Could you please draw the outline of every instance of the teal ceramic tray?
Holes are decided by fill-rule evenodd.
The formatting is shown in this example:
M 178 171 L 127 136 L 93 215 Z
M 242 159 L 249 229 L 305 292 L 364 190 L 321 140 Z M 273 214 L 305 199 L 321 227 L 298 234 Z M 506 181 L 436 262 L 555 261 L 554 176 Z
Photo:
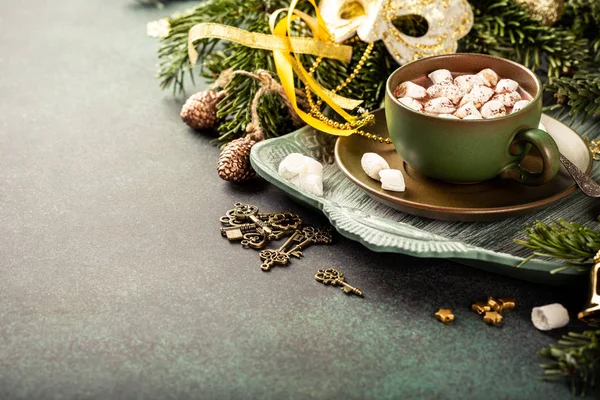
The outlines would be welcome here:
M 345 176 L 333 161 L 333 149 L 335 138 L 305 126 L 293 133 L 259 143 L 254 146 L 251 153 L 251 162 L 258 174 L 298 201 L 322 211 L 341 235 L 361 243 L 372 251 L 400 253 L 418 257 L 447 258 L 485 270 L 525 280 L 558 285 L 569 284 L 581 279 L 586 274 L 571 268 L 553 273 L 561 264 L 544 260 L 532 260 L 519 267 L 518 266 L 530 252 L 514 243 L 513 239 L 519 235 L 525 225 L 538 219 L 548 221 L 559 217 L 594 227 L 595 218 L 600 211 L 600 202 L 586 197 L 578 191 L 550 206 L 529 215 L 491 222 L 464 222 L 438 221 L 411 215 L 393 209 L 375 200 L 360 189 Z M 324 165 L 324 197 L 318 197 L 302 191 L 281 178 L 277 171 L 280 161 L 287 155 L 296 151 L 322 161 Z M 597 137 L 598 129 L 593 123 L 571 127 L 584 136 Z M 595 167 L 591 176 L 598 180 L 598 171 Z

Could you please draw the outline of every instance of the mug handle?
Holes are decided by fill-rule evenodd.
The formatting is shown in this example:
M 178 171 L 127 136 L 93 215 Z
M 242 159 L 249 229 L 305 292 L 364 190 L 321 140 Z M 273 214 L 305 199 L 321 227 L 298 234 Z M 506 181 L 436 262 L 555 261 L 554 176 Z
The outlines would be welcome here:
M 560 153 L 555 141 L 547 132 L 536 128 L 530 128 L 519 131 L 514 137 L 509 149 L 511 155 L 516 156 L 523 155 L 527 150 L 529 144 L 535 146 L 541 155 L 543 163 L 543 171 L 535 173 L 525 170 L 517 163 L 510 165 L 500 172 L 499 177 L 503 179 L 512 179 L 526 185 L 531 185 L 535 186 L 544 184 L 548 182 L 557 174 L 560 167 Z

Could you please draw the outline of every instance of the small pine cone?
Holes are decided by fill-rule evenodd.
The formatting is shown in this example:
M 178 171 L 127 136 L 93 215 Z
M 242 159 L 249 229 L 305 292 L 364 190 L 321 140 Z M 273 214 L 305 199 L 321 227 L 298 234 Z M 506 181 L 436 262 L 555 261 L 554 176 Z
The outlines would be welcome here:
M 217 103 L 225 97 L 225 91 L 216 92 L 211 90 L 205 90 L 190 96 L 183 106 L 180 115 L 183 121 L 192 128 L 197 129 L 210 129 L 215 127 L 218 123 L 217 110 Z
M 219 177 L 224 180 L 238 183 L 243 182 L 255 175 L 255 172 L 252 167 L 249 159 L 251 148 L 256 142 L 252 138 L 244 137 L 231 141 L 220 153 L 217 169 Z

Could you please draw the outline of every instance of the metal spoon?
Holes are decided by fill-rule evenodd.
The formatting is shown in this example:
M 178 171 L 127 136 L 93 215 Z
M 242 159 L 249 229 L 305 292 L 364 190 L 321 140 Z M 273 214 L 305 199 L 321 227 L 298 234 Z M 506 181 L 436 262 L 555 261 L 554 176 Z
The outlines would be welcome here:
M 590 197 L 600 197 L 600 185 L 594 181 L 591 177 L 587 175 L 571 162 L 562 154 L 560 156 L 560 160 L 563 165 L 584 194 Z

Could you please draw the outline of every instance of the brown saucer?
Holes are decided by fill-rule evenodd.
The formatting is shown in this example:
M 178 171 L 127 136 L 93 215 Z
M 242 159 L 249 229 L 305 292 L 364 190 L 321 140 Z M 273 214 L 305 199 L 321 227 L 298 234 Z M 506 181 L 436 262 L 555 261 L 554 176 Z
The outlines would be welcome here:
M 565 197 L 576 190 L 576 185 L 563 166 L 553 180 L 543 186 L 527 186 L 511 181 L 496 179 L 478 183 L 458 185 L 427 178 L 406 164 L 392 146 L 372 141 L 357 135 L 338 138 L 335 148 L 335 158 L 340 168 L 350 180 L 374 198 L 394 208 L 407 213 L 433 219 L 467 221 L 495 220 L 525 214 L 544 207 Z M 542 115 L 542 122 L 556 142 L 561 153 L 589 176 L 593 160 L 585 143 L 578 134 L 560 122 L 546 115 Z M 362 169 L 360 161 L 365 152 L 374 152 L 383 156 L 392 168 L 402 170 L 406 184 L 406 191 L 401 193 L 382 190 L 381 183 L 368 177 Z M 376 124 L 369 129 L 370 132 L 384 137 L 388 137 L 383 108 L 375 112 Z M 520 163 L 524 168 L 534 171 L 541 170 L 541 158 L 532 152 Z

